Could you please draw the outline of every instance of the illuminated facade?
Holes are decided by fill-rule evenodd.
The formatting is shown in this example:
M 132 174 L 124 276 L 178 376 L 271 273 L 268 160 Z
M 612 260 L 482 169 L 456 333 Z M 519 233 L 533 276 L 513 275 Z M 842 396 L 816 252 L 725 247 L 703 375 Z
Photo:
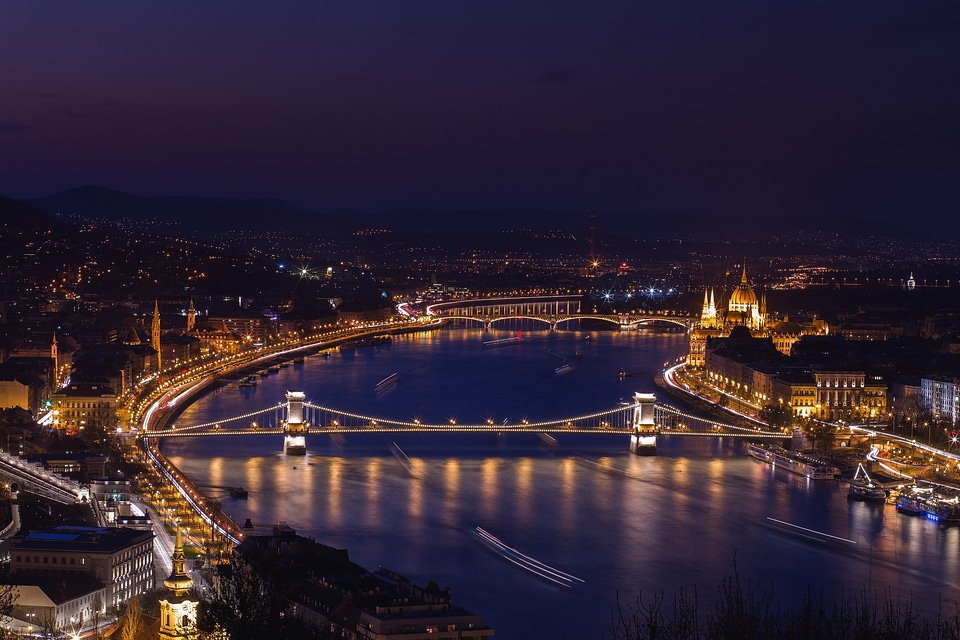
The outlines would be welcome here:
M 865 420 L 877 418 L 886 414 L 886 385 L 879 381 L 869 379 L 861 369 L 851 371 L 813 371 L 817 394 L 817 403 L 815 407 L 816 417 L 832 420 Z
M 791 375 L 783 373 L 772 380 L 772 393 L 771 398 L 774 404 L 786 407 L 794 417 L 803 419 L 815 417 L 817 413 L 817 388 L 815 382 L 811 380 L 808 374 Z
M 924 408 L 930 411 L 934 419 L 948 422 L 952 425 L 956 425 L 960 416 L 960 379 L 954 377 L 938 376 L 921 379 L 920 390 L 921 403 Z
M 767 317 L 765 296 L 759 300 L 753 289 L 749 284 L 747 277 L 746 265 L 744 264 L 741 280 L 732 293 L 729 301 L 726 315 L 724 319 L 725 323 L 728 327 L 737 326 L 745 326 L 753 332 L 763 332 Z
M 72 432 L 78 432 L 91 423 L 104 428 L 116 427 L 116 394 L 113 388 L 100 384 L 88 384 L 76 383 L 59 390 L 52 395 L 52 423 L 55 429 L 62 429 Z
M 708 339 L 728 336 L 733 328 L 739 326 L 747 327 L 754 337 L 770 337 L 779 352 L 790 356 L 792 345 L 803 335 L 824 335 L 828 333 L 828 326 L 823 320 L 801 323 L 785 319 L 777 324 L 769 325 L 766 299 L 765 295 L 758 297 L 747 278 L 746 266 L 744 265 L 740 282 L 732 292 L 725 310 L 718 307 L 714 288 L 706 289 L 700 319 L 697 325 L 690 333 L 690 343 L 687 364 L 692 367 L 701 368 L 706 366 L 705 351 Z
M 705 366 L 705 349 L 708 338 L 726 337 L 734 326 L 745 326 L 755 334 L 762 334 L 767 319 L 765 298 L 761 303 L 748 282 L 745 263 L 741 280 L 732 293 L 725 311 L 717 307 L 715 290 L 711 288 L 704 291 L 704 299 L 699 323 L 690 333 L 690 345 L 687 362 L 690 366 L 700 368 Z
M 235 354 L 239 352 L 246 342 L 239 335 L 230 331 L 222 320 L 206 320 L 195 326 L 191 335 L 199 340 L 201 353 L 210 352 L 222 354 Z

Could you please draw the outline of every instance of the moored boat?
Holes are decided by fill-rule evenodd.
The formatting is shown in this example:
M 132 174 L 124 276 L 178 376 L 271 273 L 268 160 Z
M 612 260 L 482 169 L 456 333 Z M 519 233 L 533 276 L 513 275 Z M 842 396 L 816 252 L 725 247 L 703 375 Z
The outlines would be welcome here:
M 902 494 L 896 497 L 896 511 L 911 515 L 924 515 L 926 514 L 924 501 L 919 496 L 912 494 Z
M 772 462 L 772 454 L 770 450 L 762 445 L 754 443 L 748 443 L 747 448 L 747 452 L 751 457 L 768 463 Z
M 840 471 L 835 467 L 824 463 L 812 457 L 798 452 L 790 451 L 778 446 L 750 443 L 747 449 L 748 455 L 777 467 L 782 467 L 793 473 L 815 480 L 826 479 L 835 480 L 840 478 Z
M 897 511 L 910 515 L 916 515 L 923 516 L 930 520 L 946 524 L 953 524 L 960 523 L 960 498 L 957 494 L 947 495 L 937 492 L 933 487 L 927 486 L 914 485 L 902 489 L 896 500 Z
M 248 375 L 241 379 L 238 386 L 243 387 L 254 387 L 257 385 L 257 381 L 256 377 L 252 375 Z
M 848 494 L 848 498 L 855 500 L 884 502 L 888 496 L 888 491 L 878 483 L 871 478 L 861 463 L 858 465 L 857 470 L 849 485 Z

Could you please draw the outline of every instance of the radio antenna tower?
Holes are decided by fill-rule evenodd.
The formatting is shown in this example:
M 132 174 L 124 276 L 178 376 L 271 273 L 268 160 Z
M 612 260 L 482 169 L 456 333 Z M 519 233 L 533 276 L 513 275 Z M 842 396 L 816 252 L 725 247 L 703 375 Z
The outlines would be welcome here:
M 596 215 L 591 213 L 589 216 L 590 218 L 590 257 L 590 264 L 595 266 L 596 262 L 595 243 L 595 221 Z

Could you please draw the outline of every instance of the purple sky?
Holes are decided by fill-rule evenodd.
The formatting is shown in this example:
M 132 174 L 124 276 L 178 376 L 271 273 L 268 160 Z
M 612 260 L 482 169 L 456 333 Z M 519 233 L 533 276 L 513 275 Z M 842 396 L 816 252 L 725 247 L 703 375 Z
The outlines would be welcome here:
M 960 183 L 960 3 L 892 0 L 845 3 L 832 0 L 719 2 L 708 0 L 629 2 L 542 1 L 476 2 L 399 0 L 157 3 L 101 0 L 91 1 L 5 2 L 0 32 L 0 194 L 30 198 L 89 183 L 145 195 L 280 197 L 318 211 L 344 207 L 375 211 L 397 207 L 468 208 L 537 207 L 576 210 L 675 213 L 847 214 L 892 219 L 956 216 Z

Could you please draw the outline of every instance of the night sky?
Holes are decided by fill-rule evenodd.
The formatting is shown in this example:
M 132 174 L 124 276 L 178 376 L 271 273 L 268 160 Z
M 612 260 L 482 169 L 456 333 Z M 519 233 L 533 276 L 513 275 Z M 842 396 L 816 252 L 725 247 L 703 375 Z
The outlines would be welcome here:
M 960 1 L 884 0 L 867 2 L 666 0 L 645 2 L 485 2 L 429 1 L 287 2 L 211 1 L 184 3 L 47 0 L 4 2 L 0 29 L 0 194 L 30 199 L 89 183 L 145 195 L 279 197 L 314 210 L 345 208 L 379 211 L 400 207 L 459 208 L 537 207 L 579 211 L 796 215 L 808 212 L 917 221 L 957 215 L 960 170 Z

